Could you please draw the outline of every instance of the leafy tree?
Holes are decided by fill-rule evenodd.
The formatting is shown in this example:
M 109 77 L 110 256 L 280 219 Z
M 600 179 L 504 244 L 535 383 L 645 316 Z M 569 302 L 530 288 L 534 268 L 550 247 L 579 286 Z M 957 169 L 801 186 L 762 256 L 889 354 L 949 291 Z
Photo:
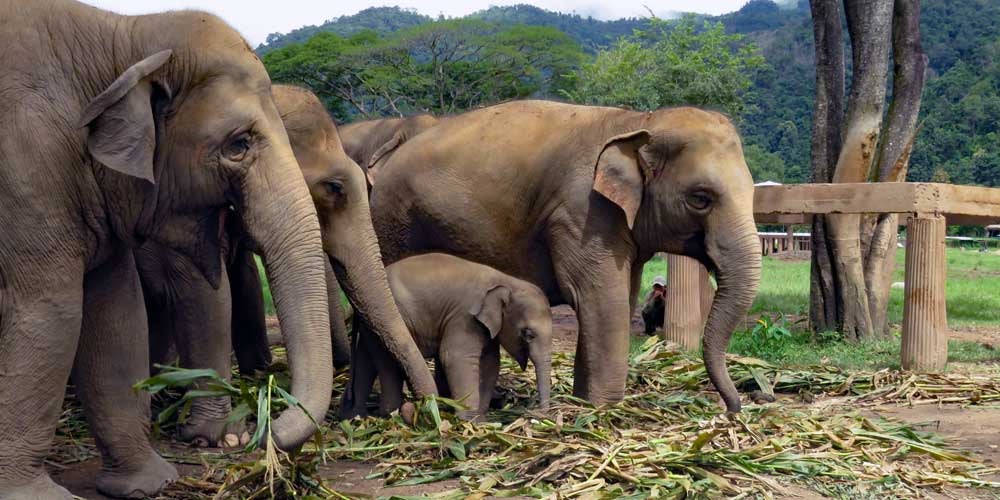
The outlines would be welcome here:
M 951 177 L 945 169 L 938 167 L 930 179 L 930 182 L 939 183 L 951 183 Z
M 564 33 L 551 28 L 526 26 L 518 26 L 502 29 L 496 25 L 479 21 L 462 20 L 438 22 L 421 26 L 403 33 L 393 43 L 409 55 L 409 64 L 402 64 L 397 68 L 417 85 L 409 89 L 417 107 L 439 113 L 451 113 L 508 99 L 554 91 L 568 84 L 559 75 L 574 70 L 582 61 L 583 55 L 578 45 Z
M 348 38 L 329 32 L 321 32 L 302 44 L 293 44 L 271 51 L 264 55 L 263 61 L 273 81 L 297 84 L 310 88 L 326 105 L 337 118 L 343 119 L 350 115 L 349 105 L 353 105 L 354 111 L 360 108 L 367 109 L 372 105 L 359 102 L 362 96 L 355 77 L 359 69 L 356 65 L 358 54 L 368 52 L 379 45 L 378 35 L 372 32 L 363 32 Z
M 476 20 L 444 20 L 419 25 L 384 38 L 372 31 L 364 31 L 347 38 L 328 32 L 319 33 L 303 44 L 294 44 L 268 52 L 263 59 L 274 80 L 307 86 L 319 95 L 339 119 L 348 120 L 357 116 L 368 118 L 417 112 L 452 113 L 508 99 L 547 94 L 571 88 L 572 80 L 562 76 L 574 72 L 584 58 L 578 44 L 565 34 L 552 28 L 531 26 L 504 27 Z
M 744 149 L 744 155 L 751 172 L 754 182 L 772 181 L 779 182 L 784 182 L 785 176 L 785 163 L 779 155 L 767 151 L 759 145 L 755 144 L 749 144 Z
M 677 105 L 693 105 L 719 109 L 734 117 L 740 117 L 747 108 L 746 97 L 752 81 L 752 75 L 767 65 L 755 44 L 745 42 L 743 35 L 726 33 L 722 23 L 703 23 L 700 28 L 694 17 L 688 16 L 677 22 L 652 21 L 649 29 L 636 31 L 633 35 L 620 39 L 610 49 L 599 51 L 593 63 L 584 65 L 578 78 L 578 90 L 567 94 L 573 101 L 604 105 L 624 105 L 639 109 L 649 109 Z

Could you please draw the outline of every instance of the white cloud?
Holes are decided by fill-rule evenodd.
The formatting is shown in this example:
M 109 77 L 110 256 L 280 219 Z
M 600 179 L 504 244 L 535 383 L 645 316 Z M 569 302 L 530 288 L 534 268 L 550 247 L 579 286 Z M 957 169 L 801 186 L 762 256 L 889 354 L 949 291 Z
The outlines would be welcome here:
M 86 3 L 124 14 L 142 14 L 169 10 L 191 8 L 208 11 L 218 15 L 236 28 L 255 46 L 264 41 L 268 33 L 287 32 L 304 25 L 315 25 L 342 15 L 349 15 L 371 6 L 395 6 L 414 9 L 426 15 L 456 17 L 487 8 L 492 5 L 505 5 L 528 3 L 550 10 L 577 14 L 602 19 L 648 16 L 647 5 L 660 17 L 669 17 L 680 11 L 692 11 L 710 14 L 719 14 L 736 10 L 748 0 L 702 0 L 696 3 L 685 0 L 428 0 L 370 0 L 348 1 L 290 0 L 146 0 L 82 0 Z

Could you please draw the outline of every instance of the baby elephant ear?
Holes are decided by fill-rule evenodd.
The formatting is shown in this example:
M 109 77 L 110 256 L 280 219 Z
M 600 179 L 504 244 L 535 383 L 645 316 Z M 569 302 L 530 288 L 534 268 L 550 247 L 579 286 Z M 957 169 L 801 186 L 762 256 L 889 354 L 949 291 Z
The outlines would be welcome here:
M 639 148 L 649 142 L 650 132 L 645 128 L 613 137 L 606 142 L 598 158 L 594 178 L 593 189 L 622 209 L 625 215 L 628 226 L 631 230 L 641 202 L 645 181 L 639 157 Z
M 500 331 L 502 326 L 504 309 L 509 302 L 511 293 L 507 287 L 500 285 L 496 285 L 489 289 L 485 294 L 482 299 L 473 305 L 469 312 L 489 331 L 491 338 L 496 338 Z
M 101 164 L 120 173 L 154 182 L 153 159 L 156 143 L 156 131 L 152 102 L 153 86 L 147 77 L 166 63 L 172 54 L 172 50 L 164 50 L 139 61 L 125 71 L 106 89 L 91 101 L 82 114 L 77 127 L 89 127 L 87 144 L 90 154 Z

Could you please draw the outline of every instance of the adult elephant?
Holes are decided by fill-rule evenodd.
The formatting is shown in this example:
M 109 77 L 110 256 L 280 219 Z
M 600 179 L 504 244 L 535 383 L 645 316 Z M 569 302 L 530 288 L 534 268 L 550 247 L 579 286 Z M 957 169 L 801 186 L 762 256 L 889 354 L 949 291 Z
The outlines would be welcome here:
M 308 413 L 293 407 L 274 421 L 271 431 L 279 447 L 291 450 L 309 438 L 329 406 L 332 375 L 319 223 L 272 99 L 267 74 L 250 47 L 233 29 L 209 14 L 188 11 L 136 17 L 119 16 L 67 0 L 0 1 L 0 179 L 0 383 L 0 496 L 7 498 L 71 498 L 46 474 L 43 462 L 50 449 L 70 369 L 104 464 L 96 479 L 98 490 L 114 496 L 149 496 L 178 474 L 148 442 L 149 397 L 130 388 L 148 373 L 146 316 L 132 249 L 147 238 L 188 254 L 210 282 L 219 282 L 221 267 L 218 239 L 220 212 L 232 204 L 263 254 L 286 338 L 293 381 L 291 391 Z M 414 344 L 412 360 L 423 363 Z
M 437 125 L 442 120 L 428 114 L 421 114 L 409 117 L 377 119 L 350 123 L 339 127 L 339 132 L 344 149 L 349 157 L 366 169 L 372 169 L 380 160 L 384 160 L 395 150 L 404 143 L 423 132 Z
M 381 332 L 379 338 L 396 352 L 404 348 L 398 338 L 410 337 L 389 290 L 370 216 L 364 170 L 345 154 L 336 127 L 322 103 L 308 90 L 286 85 L 273 85 L 272 98 L 287 132 L 290 144 L 319 215 L 323 246 L 328 258 L 326 277 L 331 324 L 334 366 L 346 365 L 350 350 L 340 302 L 340 282 L 344 285 L 348 299 L 368 326 Z M 226 376 L 230 371 L 230 337 L 242 372 L 249 372 L 266 361 L 269 351 L 263 320 L 262 292 L 255 261 L 247 257 L 251 248 L 236 224 L 229 223 L 225 238 L 229 265 L 226 270 L 233 286 L 213 289 L 199 275 L 187 257 L 154 242 L 147 243 L 136 253 L 151 320 L 152 357 L 165 362 L 169 344 L 176 344 L 182 367 L 213 368 Z M 241 443 L 242 423 L 226 423 L 231 407 L 229 398 L 199 398 L 194 401 L 188 418 L 180 430 L 181 437 L 201 445 L 216 444 L 234 446 Z
M 643 265 L 658 251 L 693 256 L 717 273 L 718 289 L 707 323 L 703 343 L 705 364 L 710 377 L 731 412 L 740 410 L 740 399 L 726 369 L 724 355 L 733 329 L 741 322 L 756 293 L 761 264 L 753 215 L 753 184 L 742 153 L 740 137 L 730 121 L 718 113 L 683 107 L 647 113 L 613 108 L 581 106 L 541 101 L 516 101 L 459 115 L 409 140 L 382 165 L 372 193 L 373 218 L 387 264 L 417 253 L 441 251 L 486 264 L 534 283 L 545 291 L 553 304 L 567 303 L 575 309 L 580 322 L 573 393 L 599 404 L 621 400 L 626 381 L 630 302 L 634 302 Z

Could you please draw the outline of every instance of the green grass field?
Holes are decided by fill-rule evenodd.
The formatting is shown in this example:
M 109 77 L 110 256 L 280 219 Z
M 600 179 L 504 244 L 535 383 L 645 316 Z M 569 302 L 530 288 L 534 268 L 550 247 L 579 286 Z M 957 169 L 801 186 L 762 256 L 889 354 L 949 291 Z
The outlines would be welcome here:
M 750 318 L 765 317 L 786 328 L 790 334 L 782 338 L 768 338 L 763 334 L 753 335 L 751 328 L 735 333 L 729 351 L 740 354 L 759 357 L 775 363 L 802 365 L 829 363 L 847 368 L 869 368 L 898 367 L 900 346 L 898 335 L 891 339 L 850 344 L 841 341 L 834 335 L 814 336 L 806 331 L 801 319 L 808 315 L 810 264 L 808 260 L 790 261 L 764 257 L 759 293 L 750 312 Z M 1000 255 L 948 248 L 947 253 L 947 272 L 946 295 L 949 323 L 951 327 L 971 326 L 1000 328 Z M 1000 360 L 1000 351 L 988 349 L 977 342 L 949 341 L 949 361 L 974 362 Z M 668 271 L 665 259 L 657 258 L 647 264 L 643 274 L 642 297 L 647 293 L 656 274 L 666 276 Z M 902 321 L 903 289 L 892 289 L 890 298 L 889 319 L 894 325 Z M 903 282 L 904 253 L 901 248 L 897 253 L 897 267 L 894 281 Z
M 1000 255 L 948 248 L 947 253 L 947 276 L 946 291 L 949 326 L 1000 326 Z M 808 311 L 810 264 L 808 260 L 785 261 L 764 256 L 759 293 L 751 310 L 752 314 L 781 312 L 787 315 L 805 315 Z M 642 294 L 647 293 L 655 275 L 667 275 L 666 260 L 657 258 L 647 264 L 643 274 Z M 890 296 L 889 319 L 893 324 L 902 321 L 903 289 L 893 289 Z M 897 253 L 897 266 L 894 281 L 903 282 L 904 254 L 901 248 Z

